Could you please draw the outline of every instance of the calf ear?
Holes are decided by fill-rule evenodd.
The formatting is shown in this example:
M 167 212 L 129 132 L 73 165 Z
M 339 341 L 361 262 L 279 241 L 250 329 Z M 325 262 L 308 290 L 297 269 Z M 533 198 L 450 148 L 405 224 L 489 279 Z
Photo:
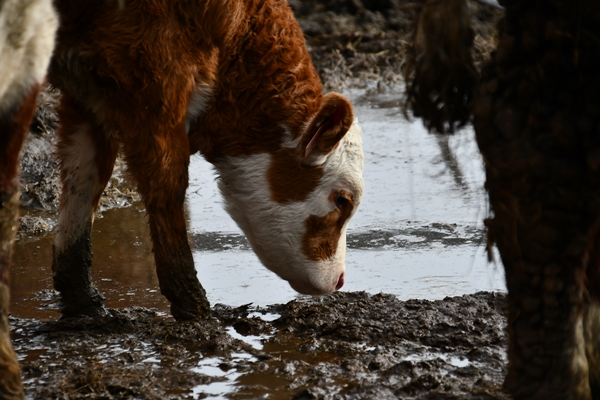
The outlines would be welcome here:
M 302 152 L 305 160 L 309 155 L 319 152 L 322 156 L 330 153 L 337 145 L 350 128 L 354 119 L 353 108 L 349 101 L 340 94 L 331 92 L 324 96 L 320 109 L 310 123 L 300 142 Z

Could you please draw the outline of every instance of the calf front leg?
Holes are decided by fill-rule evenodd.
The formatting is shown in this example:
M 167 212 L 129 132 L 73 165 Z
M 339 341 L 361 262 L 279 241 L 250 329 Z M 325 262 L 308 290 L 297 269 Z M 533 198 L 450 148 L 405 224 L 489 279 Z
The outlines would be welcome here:
M 188 243 L 184 207 L 185 193 L 188 185 L 189 145 L 183 122 L 174 131 L 157 129 L 155 135 L 145 135 L 143 140 L 125 144 L 125 153 L 129 169 L 137 180 L 139 189 L 144 200 L 148 214 L 157 274 L 162 294 L 171 302 L 171 313 L 178 320 L 204 318 L 210 315 L 210 305 L 206 297 L 206 293 L 198 280 L 191 251 Z
M 103 297 L 92 283 L 91 274 L 92 255 L 91 234 L 95 211 L 102 193 L 111 175 L 118 150 L 118 145 L 110 140 L 107 133 L 90 118 L 83 109 L 71 101 L 64 95 L 59 112 L 62 125 L 59 134 L 58 154 L 61 165 L 61 180 L 63 185 L 60 212 L 54 243 L 54 254 L 52 268 L 55 288 L 61 293 L 63 305 L 62 312 L 64 316 L 75 316 L 82 315 L 95 316 L 104 315 Z
M 10 297 L 9 284 L 9 260 L 17 229 L 20 188 L 17 180 L 19 155 L 32 117 L 35 110 L 37 97 L 39 92 L 39 85 L 34 85 L 27 94 L 15 104 L 0 111 L 0 398 L 7 399 L 15 399 L 24 397 L 18 362 L 10 340 L 8 316 L 8 310 Z

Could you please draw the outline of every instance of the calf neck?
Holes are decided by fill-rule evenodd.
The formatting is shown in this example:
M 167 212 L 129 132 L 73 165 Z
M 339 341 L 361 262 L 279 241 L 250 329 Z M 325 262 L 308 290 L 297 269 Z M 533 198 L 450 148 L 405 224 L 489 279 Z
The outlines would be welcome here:
M 172 314 L 179 319 L 202 317 L 211 311 L 197 276 L 187 238 L 183 204 L 187 186 L 190 153 L 200 152 L 216 169 L 227 211 L 243 230 L 262 263 L 304 294 L 327 294 L 340 288 L 344 280 L 345 235 L 347 224 L 361 201 L 363 186 L 361 133 L 348 100 L 333 92 L 322 96 L 322 87 L 305 46 L 302 33 L 285 0 L 246 1 L 174 2 L 163 0 L 94 1 L 83 4 L 60 0 L 56 3 L 62 22 L 49 76 L 52 83 L 62 90 L 58 154 L 61 161 L 62 197 L 53 264 L 54 281 L 63 298 L 63 315 L 103 314 L 102 297 L 91 283 L 91 229 L 97 204 L 111 173 L 120 146 L 147 208 L 160 289 L 170 301 Z

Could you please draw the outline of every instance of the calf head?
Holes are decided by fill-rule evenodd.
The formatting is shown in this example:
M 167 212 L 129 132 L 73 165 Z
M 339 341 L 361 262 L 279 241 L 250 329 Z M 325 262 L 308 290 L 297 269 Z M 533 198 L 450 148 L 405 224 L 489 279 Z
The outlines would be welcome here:
M 356 211 L 361 201 L 363 190 L 362 170 L 364 157 L 362 150 L 361 130 L 354 118 L 352 107 L 344 97 L 335 93 L 325 94 L 320 110 L 300 127 L 282 126 L 282 145 L 277 151 L 223 161 L 229 168 L 216 167 L 220 170 L 219 185 L 225 201 L 226 209 L 246 235 L 253 249 L 263 264 L 289 283 L 297 292 L 314 295 L 331 293 L 343 286 L 345 269 L 346 229 L 349 221 Z M 298 127 L 301 133 L 294 138 L 289 133 Z

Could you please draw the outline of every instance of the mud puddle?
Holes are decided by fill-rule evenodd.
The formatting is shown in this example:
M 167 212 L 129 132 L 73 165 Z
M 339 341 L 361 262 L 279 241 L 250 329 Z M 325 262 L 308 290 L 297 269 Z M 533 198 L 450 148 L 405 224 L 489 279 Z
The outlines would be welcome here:
M 244 306 L 235 308 L 217 304 L 213 309 L 213 319 L 199 323 L 179 323 L 142 308 L 112 310 L 110 316 L 94 321 L 87 319 L 64 321 L 55 319 L 47 322 L 32 319 L 12 318 L 14 342 L 21 361 L 28 398 L 163 398 L 293 399 L 498 398 L 509 398 L 500 390 L 504 373 L 506 337 L 502 312 L 504 298 L 501 294 L 481 293 L 432 302 L 424 300 L 399 301 L 395 296 L 356 292 L 336 294 L 317 301 L 292 301 L 286 304 L 263 307 Z

